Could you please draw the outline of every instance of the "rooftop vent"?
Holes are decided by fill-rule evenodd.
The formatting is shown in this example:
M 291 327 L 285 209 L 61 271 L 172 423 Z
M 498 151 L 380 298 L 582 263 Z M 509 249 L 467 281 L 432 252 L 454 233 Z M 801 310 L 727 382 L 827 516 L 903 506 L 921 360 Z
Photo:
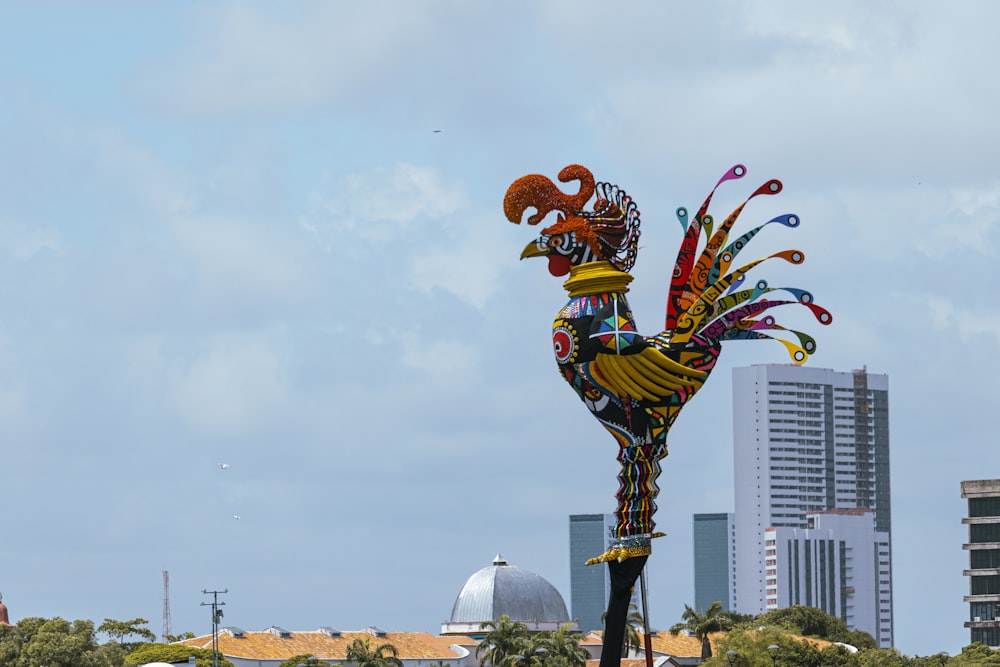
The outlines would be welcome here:
M 231 636 L 235 638 L 244 638 L 245 634 L 243 629 L 233 626 L 227 626 L 219 629 L 223 632 L 227 633 Z
M 326 626 L 318 628 L 318 632 L 332 638 L 340 637 L 342 635 L 341 631 L 332 627 Z
M 291 632 L 285 629 L 278 626 L 270 626 L 267 631 L 280 638 L 289 638 L 293 635 Z
M 384 630 L 375 626 L 369 626 L 365 629 L 368 633 L 376 637 L 386 637 L 388 633 Z

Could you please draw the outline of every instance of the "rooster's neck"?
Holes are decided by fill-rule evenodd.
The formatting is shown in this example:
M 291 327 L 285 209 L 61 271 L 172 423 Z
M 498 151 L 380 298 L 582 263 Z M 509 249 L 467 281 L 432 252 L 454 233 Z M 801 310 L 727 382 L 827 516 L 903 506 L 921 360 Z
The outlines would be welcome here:
M 627 293 L 629 284 L 633 279 L 631 275 L 616 268 L 609 261 L 596 261 L 573 266 L 570 271 L 570 277 L 562 284 L 572 298 L 608 293 Z

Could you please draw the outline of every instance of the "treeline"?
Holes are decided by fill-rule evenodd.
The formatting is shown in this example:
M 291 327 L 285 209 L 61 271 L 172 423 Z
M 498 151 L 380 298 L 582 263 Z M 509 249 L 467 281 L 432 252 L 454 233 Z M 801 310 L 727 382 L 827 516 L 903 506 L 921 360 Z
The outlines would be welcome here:
M 870 634 L 849 630 L 843 621 L 814 608 L 798 606 L 777 610 L 758 616 L 739 616 L 713 606 L 702 615 L 686 607 L 682 621 L 669 629 L 673 632 L 689 631 L 704 641 L 703 667 L 965 667 L 973 665 L 1000 665 L 1000 652 L 980 644 L 969 644 L 957 655 L 938 654 L 910 657 L 894 649 L 879 649 Z M 197 667 L 213 667 L 212 650 L 158 642 L 143 618 L 121 621 L 107 619 L 95 628 L 93 621 L 35 618 L 24 618 L 12 626 L 0 626 L 0 667 L 134 667 L 151 662 L 186 663 L 193 656 Z M 486 635 L 475 651 L 481 667 L 582 667 L 589 656 L 578 643 L 582 637 L 567 625 L 554 632 L 530 633 L 525 626 L 506 617 L 483 625 Z M 358 639 L 349 649 L 345 660 L 360 667 L 403 667 L 394 646 L 387 644 L 371 645 Z M 636 657 L 640 644 L 638 634 L 643 624 L 640 614 L 629 614 L 629 626 L 622 654 Z M 305 656 L 297 656 L 287 664 L 323 665 L 327 663 Z M 234 667 L 229 661 L 219 655 L 220 667 Z M 169 640 L 188 638 L 190 633 Z
M 11 626 L 0 626 L 0 667 L 134 667 L 151 662 L 184 663 L 193 655 L 196 667 L 213 667 L 212 650 L 184 646 L 154 643 L 157 636 L 146 627 L 148 620 L 139 618 L 126 621 L 107 619 L 95 629 L 93 621 L 87 620 L 68 621 L 59 617 L 51 619 L 28 617 Z M 232 663 L 220 656 L 219 665 L 223 667 L 233 667 Z M 100 633 L 109 638 L 103 644 L 97 639 Z
M 1000 665 L 1000 652 L 978 643 L 967 645 L 960 654 L 952 656 L 942 653 L 929 656 L 908 656 L 895 649 L 878 649 L 876 640 L 866 632 L 849 629 L 843 620 L 812 607 L 796 606 L 775 610 L 756 616 L 744 616 L 721 611 L 721 604 L 713 605 L 701 615 L 686 607 L 683 617 L 685 621 L 670 630 L 688 630 L 701 639 L 711 638 L 716 650 L 702 662 L 704 667 L 964 667 L 972 665 Z M 720 631 L 726 634 L 712 636 Z

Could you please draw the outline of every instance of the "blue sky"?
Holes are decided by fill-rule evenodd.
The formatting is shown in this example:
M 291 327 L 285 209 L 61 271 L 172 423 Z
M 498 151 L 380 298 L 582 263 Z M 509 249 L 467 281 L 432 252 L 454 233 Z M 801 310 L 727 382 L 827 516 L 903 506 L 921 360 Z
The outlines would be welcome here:
M 782 178 L 785 192 L 748 205 L 742 228 L 791 211 L 803 218 L 799 229 L 767 229 L 746 253 L 801 248 L 808 258 L 802 267 L 767 266 L 768 280 L 809 289 L 835 316 L 831 328 L 802 321 L 819 343 L 810 365 L 838 369 L 890 374 L 896 639 L 905 654 L 954 653 L 967 643 L 961 480 L 1000 477 L 992 414 L 998 401 L 1000 314 L 991 298 L 1000 214 L 995 30 L 1000 8 L 989 2 L 703 3 L 427 2 L 10 3 L 0 6 L 0 414 L 4 520 L 0 550 L 0 589 L 13 617 L 146 618 L 160 631 L 163 569 L 170 570 L 172 630 L 210 631 L 202 589 L 228 589 L 225 622 L 247 628 L 365 627 L 437 632 L 465 579 L 497 554 L 550 580 L 568 598 L 568 514 L 610 511 L 616 486 L 615 446 L 555 373 L 548 332 L 566 293 L 541 262 L 517 261 L 535 230 L 506 223 L 500 202 L 513 179 L 578 163 L 629 191 L 643 212 L 643 238 L 630 297 L 640 328 L 658 332 L 680 233 L 675 207 L 698 205 L 721 174 L 736 162 L 748 165 L 748 177 L 719 189 L 714 210 L 723 215 L 767 178 Z M 709 383 L 677 420 L 662 477 L 657 527 L 667 531 L 650 564 L 651 624 L 668 628 L 693 599 L 691 514 L 732 510 L 731 367 L 788 361 L 780 345 L 730 343 Z

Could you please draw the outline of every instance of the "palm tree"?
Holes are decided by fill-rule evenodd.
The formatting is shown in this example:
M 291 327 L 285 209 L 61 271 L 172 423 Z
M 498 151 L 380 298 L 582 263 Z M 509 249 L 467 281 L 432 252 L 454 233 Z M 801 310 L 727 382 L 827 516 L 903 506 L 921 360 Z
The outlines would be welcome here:
M 644 620 L 642 615 L 634 602 L 629 602 L 629 613 L 626 618 L 625 635 L 622 650 L 622 657 L 627 657 L 631 648 L 637 652 L 642 648 L 642 641 L 639 634 L 639 630 L 645 627 Z M 607 612 L 602 612 L 601 618 L 602 624 L 606 619 Z
M 508 657 L 524 655 L 528 646 L 528 628 L 523 622 L 513 622 L 508 615 L 502 615 L 499 621 L 487 621 L 481 624 L 481 629 L 489 631 L 476 648 L 476 655 L 479 659 L 480 667 L 484 667 L 488 663 L 493 667 L 503 667 Z
M 346 658 L 349 662 L 353 662 L 359 667 L 403 667 L 403 663 L 398 657 L 398 652 L 395 646 L 390 643 L 383 643 L 371 648 L 370 638 L 365 638 L 356 638 L 347 649 Z
M 702 660 L 712 657 L 711 644 L 709 638 L 710 633 L 717 632 L 727 629 L 731 626 L 729 615 L 724 610 L 721 601 L 713 601 L 702 615 L 697 612 L 685 603 L 685 610 L 682 615 L 683 622 L 676 624 L 669 629 L 670 634 L 676 635 L 685 630 L 690 631 L 701 643 L 702 650 L 701 655 Z
M 548 657 L 558 657 L 564 659 L 568 667 L 585 667 L 586 663 L 590 658 L 589 652 L 579 644 L 582 636 L 579 632 L 572 630 L 572 624 L 564 623 L 558 630 L 539 634 L 538 646 L 547 651 Z

